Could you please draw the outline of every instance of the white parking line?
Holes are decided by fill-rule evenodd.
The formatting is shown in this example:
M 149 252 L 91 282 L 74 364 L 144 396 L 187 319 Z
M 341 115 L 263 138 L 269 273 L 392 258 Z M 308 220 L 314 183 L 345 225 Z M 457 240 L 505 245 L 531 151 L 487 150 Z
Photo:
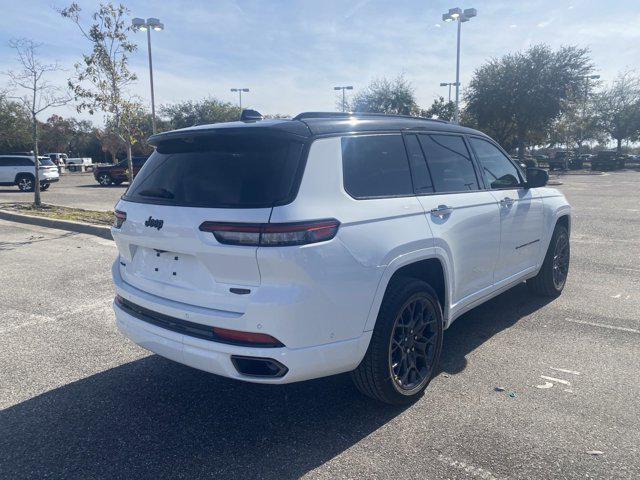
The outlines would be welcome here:
M 541 375 L 541 378 L 548 380 L 552 382 L 560 383 L 564 385 L 570 386 L 572 384 L 568 381 L 552 377 Z
M 470 476 L 487 480 L 493 480 L 497 478 L 493 473 L 487 470 L 477 466 L 440 454 L 437 459 L 442 463 L 449 466 L 463 471 Z
M 640 333 L 640 330 L 631 328 L 623 327 L 612 325 L 598 323 L 579 320 L 576 320 L 568 318 L 567 317 L 566 321 L 578 324 L 582 324 L 615 330 L 628 332 L 635 333 Z
M 551 369 L 560 372 L 576 375 L 580 375 L 581 373 L 577 371 L 572 370 L 564 369 L 553 367 L 548 367 Z

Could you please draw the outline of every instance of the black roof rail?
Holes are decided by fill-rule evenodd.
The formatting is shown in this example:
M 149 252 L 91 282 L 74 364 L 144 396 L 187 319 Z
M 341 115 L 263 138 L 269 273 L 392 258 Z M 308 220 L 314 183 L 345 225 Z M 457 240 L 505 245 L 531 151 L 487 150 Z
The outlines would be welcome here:
M 251 109 L 243 109 L 241 113 L 240 120 L 246 122 L 259 121 L 263 119 L 263 115 L 258 112 L 258 111 Z
M 433 119 L 408 115 L 367 112 L 303 112 L 292 118 L 292 120 L 317 119 L 328 118 L 339 118 L 362 117 L 380 117 L 403 118 L 409 119 L 431 121 L 443 123 L 451 123 L 447 121 L 439 119 Z

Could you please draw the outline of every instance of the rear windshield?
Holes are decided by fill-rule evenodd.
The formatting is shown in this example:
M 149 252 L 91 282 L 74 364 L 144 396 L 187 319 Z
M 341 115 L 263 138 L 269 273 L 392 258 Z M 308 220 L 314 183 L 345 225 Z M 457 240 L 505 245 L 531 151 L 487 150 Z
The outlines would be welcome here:
M 123 198 L 133 202 L 212 208 L 262 208 L 285 203 L 291 200 L 300 164 L 303 144 L 297 141 L 258 134 L 222 134 L 186 140 L 182 139 L 161 143 L 151 157 L 147 160 Z
M 51 159 L 46 157 L 40 157 L 39 160 L 39 164 L 43 166 L 55 166 Z

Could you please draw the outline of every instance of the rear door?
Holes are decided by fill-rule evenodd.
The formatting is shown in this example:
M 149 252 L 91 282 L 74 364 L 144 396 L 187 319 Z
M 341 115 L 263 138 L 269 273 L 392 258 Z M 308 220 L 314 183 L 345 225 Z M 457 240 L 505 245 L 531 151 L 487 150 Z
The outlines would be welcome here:
M 15 170 L 13 166 L 14 162 L 12 157 L 0 157 L 0 183 L 13 183 L 15 176 Z
M 471 156 L 462 136 L 441 134 L 406 135 L 407 147 L 414 166 L 422 164 L 426 158 L 427 172 L 418 175 L 419 198 L 434 236 L 435 244 L 449 259 L 451 284 L 452 312 L 459 306 L 472 301 L 490 290 L 493 284 L 493 270 L 498 256 L 500 221 L 497 201 L 489 192 L 482 190 Z
M 481 167 L 485 184 L 500 206 L 501 241 L 499 258 L 495 270 L 495 282 L 507 282 L 535 267 L 540 258 L 541 236 L 543 229 L 543 207 L 541 198 L 534 189 L 524 189 L 522 174 L 507 155 L 491 142 L 483 138 L 469 137 L 470 144 Z
M 198 229 L 204 222 L 256 224 L 268 223 L 273 206 L 287 200 L 292 194 L 302 151 L 302 142 L 247 133 L 235 135 L 214 135 L 193 140 L 179 139 L 160 144 L 141 170 L 117 207 L 126 213 L 126 220 L 120 229 L 114 229 L 114 237 L 121 255 L 120 272 L 124 281 L 146 292 L 176 301 L 198 306 L 242 313 L 249 296 L 235 294 L 230 291 L 236 288 L 253 291 L 260 285 L 260 273 L 256 258 L 257 246 L 220 244 L 212 233 Z

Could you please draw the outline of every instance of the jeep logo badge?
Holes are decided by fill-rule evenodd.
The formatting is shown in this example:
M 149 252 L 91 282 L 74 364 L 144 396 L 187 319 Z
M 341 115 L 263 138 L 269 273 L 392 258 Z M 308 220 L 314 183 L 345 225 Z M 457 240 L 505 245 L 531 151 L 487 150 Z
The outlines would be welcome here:
M 148 227 L 152 227 L 157 229 L 158 231 L 162 228 L 164 221 L 159 219 L 153 219 L 150 215 L 149 218 L 145 221 L 144 225 Z

